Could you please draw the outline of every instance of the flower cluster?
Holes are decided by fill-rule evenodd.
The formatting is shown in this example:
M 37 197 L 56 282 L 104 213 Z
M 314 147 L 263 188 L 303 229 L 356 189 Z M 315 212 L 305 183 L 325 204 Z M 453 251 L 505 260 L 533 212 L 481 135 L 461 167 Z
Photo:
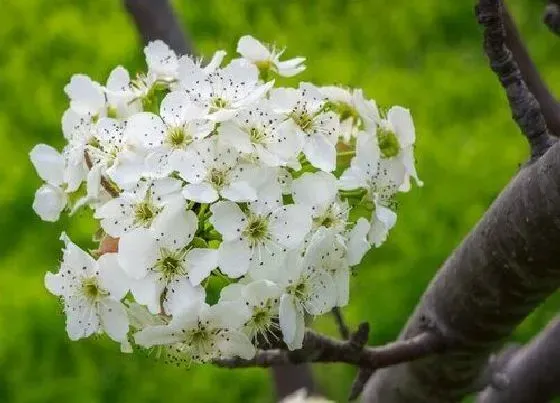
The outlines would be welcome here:
M 179 57 L 161 41 L 151 42 L 145 49 L 147 71 L 132 78 L 123 67 L 114 68 L 104 86 L 83 75 L 74 75 L 65 89 L 71 104 L 62 119 L 62 131 L 67 144 L 61 152 L 41 143 L 30 152 L 31 160 L 44 183 L 36 193 L 33 208 L 44 221 L 56 221 L 62 212 L 90 208 L 99 224 L 104 246 L 96 254 L 83 251 L 63 233 L 64 249 L 60 271 L 45 276 L 47 290 L 63 300 L 69 338 L 73 340 L 104 332 L 124 349 L 157 347 L 172 363 L 204 362 L 231 357 L 251 358 L 259 347 L 282 344 L 293 350 L 301 347 L 307 320 L 348 303 L 350 271 L 373 245 L 381 245 L 396 222 L 395 195 L 410 188 L 410 176 L 418 183 L 413 154 L 415 131 L 409 110 L 396 106 L 383 112 L 359 90 L 318 86 L 302 81 L 297 88 L 275 87 L 273 77 L 295 75 L 305 69 L 303 57 L 280 62 L 281 53 L 246 35 L 238 42 L 239 57 L 224 65 L 225 52 L 219 50 L 207 64 L 187 56 Z

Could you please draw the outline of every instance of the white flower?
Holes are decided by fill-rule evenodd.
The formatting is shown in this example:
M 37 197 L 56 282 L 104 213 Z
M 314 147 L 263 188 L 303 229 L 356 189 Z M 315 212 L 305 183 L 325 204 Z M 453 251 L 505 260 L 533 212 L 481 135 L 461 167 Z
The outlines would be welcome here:
M 174 51 L 169 48 L 163 41 L 159 40 L 148 42 L 148 45 L 144 48 L 144 52 L 146 59 L 146 63 L 148 67 L 148 77 L 154 77 L 154 81 L 157 80 L 169 81 L 176 78 L 179 66 L 178 58 Z
M 183 194 L 186 199 L 202 203 L 212 203 L 220 197 L 239 202 L 253 201 L 257 199 L 257 194 L 252 181 L 256 174 L 253 168 L 245 164 L 240 164 L 241 155 L 237 150 L 218 141 L 213 137 L 193 144 L 182 154 L 175 164 L 176 168 L 180 175 L 187 183 L 184 188 Z
M 303 258 L 296 254 L 290 254 L 290 261 L 285 264 L 282 273 L 279 273 L 278 283 L 283 289 L 283 293 L 280 299 L 279 316 L 279 322 L 282 332 L 284 341 L 290 350 L 301 349 L 305 331 L 305 312 L 311 315 L 319 315 L 327 312 L 334 307 L 337 299 L 337 290 L 331 275 L 319 266 L 319 259 L 320 255 L 316 253 L 314 248 L 308 248 Z M 322 230 L 319 235 L 324 236 Z
M 336 168 L 336 151 L 335 146 L 340 133 L 340 126 L 338 116 L 333 112 L 324 112 L 325 98 L 314 86 L 308 83 L 301 83 L 299 89 L 282 88 L 271 91 L 271 99 L 277 111 L 282 113 L 294 122 L 296 133 L 304 139 L 303 153 L 312 165 L 324 171 L 330 172 Z
M 65 173 L 65 162 L 63 156 L 52 147 L 44 144 L 39 144 L 34 147 L 30 153 L 30 158 L 38 174 L 46 183 L 37 190 L 33 204 L 34 211 L 45 221 L 57 221 L 62 211 L 67 204 L 68 198 L 63 188 Z
M 164 178 L 154 181 L 139 181 L 134 188 L 129 191 L 122 192 L 118 197 L 110 200 L 97 209 L 94 216 L 100 220 L 101 227 L 111 236 L 116 238 L 121 236 L 125 233 L 138 228 L 150 228 L 155 219 L 162 210 L 166 204 L 176 199 L 182 199 L 180 193 L 182 186 L 181 182 L 172 178 Z
M 102 85 L 90 79 L 87 75 L 79 74 L 72 75 L 72 77 L 70 82 L 65 86 L 64 90 L 70 99 L 70 108 L 80 115 L 93 119 L 105 115 L 106 111 L 105 96 Z
M 353 90 L 332 86 L 320 87 L 321 93 L 329 100 L 332 105 L 333 110 L 339 115 L 341 123 L 341 135 L 343 142 L 349 143 L 352 138 L 356 136 L 359 131 L 363 129 L 375 129 L 380 119 L 379 111 L 374 100 L 366 100 L 361 89 L 353 89 Z
M 167 357 L 169 361 L 177 365 L 183 364 L 189 365 L 193 362 L 208 362 L 214 359 L 229 358 L 236 356 L 246 359 L 252 358 L 255 353 L 255 349 L 246 335 L 238 330 L 249 318 L 250 312 L 241 304 L 233 302 L 222 302 L 212 306 L 199 301 L 190 305 L 181 312 L 174 316 L 169 325 L 147 327 L 135 334 L 135 340 L 137 344 L 146 347 L 161 345 L 169 346 L 167 350 Z
M 61 238 L 65 243 L 63 259 L 59 272 L 55 274 L 48 272 L 45 277 L 45 284 L 48 290 L 55 295 L 62 297 L 64 304 L 64 310 L 67 316 L 66 328 L 70 339 L 76 340 L 104 330 L 113 340 L 121 342 L 125 341 L 128 330 L 128 320 L 126 312 L 120 301 L 126 294 L 128 290 L 128 279 L 117 263 L 116 254 L 105 254 L 96 261 L 89 255 L 74 244 L 63 234 Z
M 250 318 L 244 323 L 244 330 L 251 340 L 261 337 L 267 342 L 270 336 L 277 337 L 275 331 L 279 329 L 278 322 L 278 315 L 279 299 L 281 292 L 280 288 L 272 282 L 267 280 L 258 280 L 245 284 L 235 283 L 222 288 L 220 296 L 220 302 L 225 301 L 236 301 L 240 302 L 250 310 Z
M 254 66 L 243 61 L 239 60 L 230 62 L 226 67 L 217 69 L 209 74 L 199 71 L 187 76 L 181 84 L 195 103 L 204 108 L 209 108 L 211 119 L 220 122 L 228 120 L 235 116 L 239 110 L 247 107 L 263 97 L 273 85 L 273 81 L 263 84 L 258 81 L 258 69 Z
M 371 244 L 368 238 L 368 234 L 370 234 L 371 227 L 369 222 L 364 218 L 359 218 L 354 226 L 347 232 L 346 237 L 347 241 L 346 243 L 348 264 L 352 266 L 359 264 L 367 251 L 371 248 Z
M 174 314 L 179 311 L 187 304 L 204 297 L 204 291 L 199 285 L 217 265 L 217 251 L 213 249 L 195 248 L 189 246 L 198 225 L 196 216 L 191 210 L 187 211 L 183 202 L 179 201 L 167 205 L 155 220 L 151 229 L 140 228 L 126 233 L 120 238 L 118 255 L 120 264 L 130 277 L 137 280 L 131 285 L 131 290 L 137 302 L 147 305 L 151 312 L 156 313 L 160 311 L 160 301 L 163 294 L 163 307 L 166 313 Z
M 311 207 L 313 218 L 313 227 L 316 229 L 322 226 L 326 228 L 333 228 L 337 233 L 341 233 L 346 229 L 349 207 L 347 202 L 341 201 L 338 195 L 338 182 L 336 177 L 330 173 L 320 171 L 315 173 L 305 173 L 301 176 L 293 181 L 292 186 L 293 198 L 296 203 Z
M 107 81 L 105 92 L 107 100 L 108 114 L 111 117 L 126 118 L 140 111 L 141 111 L 142 105 L 140 101 L 141 94 L 133 87 L 128 71 L 123 66 L 119 66 L 111 71 Z
M 199 107 L 192 103 L 184 91 L 173 91 L 166 95 L 161 104 L 161 117 L 148 112 L 138 113 L 130 118 L 127 125 L 125 136 L 129 137 L 150 151 L 147 158 L 147 165 L 151 175 L 160 177 L 168 175 L 174 170 L 173 160 L 181 159 L 181 155 L 193 141 L 202 139 L 210 134 L 215 125 L 206 119 L 207 110 Z
M 285 120 L 282 116 L 275 113 L 267 102 L 262 102 L 246 110 L 241 110 L 234 119 L 221 123 L 218 132 L 221 139 L 241 152 L 253 156 L 255 160 L 268 166 L 284 166 L 296 159 L 303 146 L 303 139 L 295 129 L 292 120 Z
M 242 55 L 245 59 L 258 67 L 262 74 L 271 70 L 277 73 L 281 76 L 287 77 L 291 77 L 305 70 L 305 58 L 298 57 L 280 62 L 279 58 L 284 51 L 277 51 L 273 48 L 269 49 L 256 39 L 249 35 L 245 35 L 240 38 L 237 47 L 237 52 Z
M 412 175 L 418 185 L 423 185 L 419 179 L 416 171 L 414 157 L 415 130 L 413 121 L 409 110 L 399 106 L 393 106 L 387 113 L 387 118 L 380 120 L 377 131 L 377 137 L 381 155 L 384 158 L 394 158 L 404 165 L 405 173 L 400 190 L 407 191 L 411 188 L 409 179 Z
M 282 258 L 287 250 L 298 248 L 311 228 L 311 220 L 308 209 L 303 206 L 293 204 L 270 209 L 265 205 L 249 205 L 247 212 L 243 212 L 237 204 L 229 201 L 220 201 L 210 207 L 212 214 L 210 221 L 216 230 L 222 234 L 223 241 L 219 249 L 219 266 L 222 272 L 233 278 L 242 276 L 250 269 L 256 272 L 261 269 L 267 271 L 271 266 L 275 267 L 282 263 Z

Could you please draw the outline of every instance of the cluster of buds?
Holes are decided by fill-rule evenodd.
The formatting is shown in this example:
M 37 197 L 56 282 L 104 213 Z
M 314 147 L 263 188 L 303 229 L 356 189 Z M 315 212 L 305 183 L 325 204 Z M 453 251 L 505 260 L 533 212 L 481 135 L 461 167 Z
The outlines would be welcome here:
M 35 194 L 34 209 L 44 221 L 57 221 L 61 213 L 89 209 L 99 224 L 103 236 L 115 246 L 94 254 L 85 251 L 63 234 L 63 259 L 58 273 L 46 273 L 46 289 L 63 300 L 68 336 L 73 340 L 104 332 L 124 350 L 158 347 L 169 361 L 188 364 L 232 357 L 251 358 L 262 344 L 281 344 L 292 350 L 301 348 L 306 324 L 311 318 L 348 304 L 350 273 L 372 246 L 381 246 L 396 221 L 395 194 L 409 190 L 411 176 L 418 183 L 413 154 L 415 131 L 409 110 L 396 106 L 381 112 L 374 101 L 364 98 L 363 91 L 301 82 L 297 88 L 275 87 L 275 76 L 294 76 L 305 69 L 303 57 L 280 61 L 281 53 L 266 47 L 248 35 L 238 42 L 239 57 L 224 64 L 225 51 L 217 51 L 208 63 L 175 53 L 159 40 L 145 46 L 147 70 L 132 80 L 124 67 L 115 67 L 104 86 L 83 75 L 74 75 L 65 90 L 71 102 L 61 121 L 66 144 L 62 152 L 40 143 L 29 154 L 38 174 L 45 182 Z

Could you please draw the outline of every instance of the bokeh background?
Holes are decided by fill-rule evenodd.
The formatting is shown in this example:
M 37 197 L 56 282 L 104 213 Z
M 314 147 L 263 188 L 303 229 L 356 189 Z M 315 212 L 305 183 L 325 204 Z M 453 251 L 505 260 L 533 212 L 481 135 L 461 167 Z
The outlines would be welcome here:
M 362 88 L 382 105 L 400 104 L 410 108 L 416 121 L 418 170 L 426 185 L 401 197 L 398 224 L 383 247 L 369 254 L 353 279 L 351 304 L 343 310 L 352 326 L 366 320 L 372 324 L 371 343 L 382 343 L 395 338 L 431 277 L 527 157 L 525 143 L 511 120 L 505 97 L 481 53 L 481 34 L 473 16 L 472 1 L 316 0 L 263 1 L 259 0 L 178 0 L 173 3 L 182 22 L 189 31 L 200 54 L 209 54 L 220 47 L 233 54 L 238 36 L 249 33 L 266 42 L 287 46 L 287 56 L 306 55 L 309 66 L 300 78 L 322 84 L 341 83 Z M 74 72 L 86 73 L 103 83 L 112 67 L 120 63 L 134 72 L 143 68 L 142 52 L 136 31 L 118 0 L 1 0 L 0 25 L 0 402 L 226 402 L 273 402 L 274 390 L 266 370 L 224 370 L 203 366 L 187 370 L 168 367 L 144 356 L 119 354 L 118 346 L 100 337 L 73 343 L 67 339 L 59 303 L 43 287 L 44 272 L 56 269 L 60 256 L 59 233 L 65 229 L 84 247 L 91 247 L 92 224 L 85 213 L 55 224 L 42 223 L 30 209 L 34 192 L 40 183 L 28 159 L 28 152 L 39 141 L 61 147 L 60 116 L 68 105 L 62 88 Z M 527 0 L 508 1 L 528 46 L 547 83 L 560 94 L 560 42 L 540 23 L 541 4 Z M 344 401 L 355 370 L 341 364 L 315 367 L 316 378 L 325 394 L 336 401 Z M 540 329 L 560 306 L 560 299 L 554 297 L 521 325 L 514 338 L 525 341 Z M 317 328 L 334 335 L 335 327 L 328 316 L 315 322 Z

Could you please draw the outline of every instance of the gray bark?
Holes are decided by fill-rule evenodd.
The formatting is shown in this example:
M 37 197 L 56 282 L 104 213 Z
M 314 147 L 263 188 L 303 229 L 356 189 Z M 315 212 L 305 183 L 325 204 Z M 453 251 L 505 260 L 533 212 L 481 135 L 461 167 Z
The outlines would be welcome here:
M 548 326 L 527 345 L 516 352 L 503 367 L 498 369 L 498 373 L 505 381 L 504 385 L 490 386 L 478 396 L 477 403 L 543 403 L 548 402 L 555 397 L 560 396 L 560 316 L 551 322 Z

